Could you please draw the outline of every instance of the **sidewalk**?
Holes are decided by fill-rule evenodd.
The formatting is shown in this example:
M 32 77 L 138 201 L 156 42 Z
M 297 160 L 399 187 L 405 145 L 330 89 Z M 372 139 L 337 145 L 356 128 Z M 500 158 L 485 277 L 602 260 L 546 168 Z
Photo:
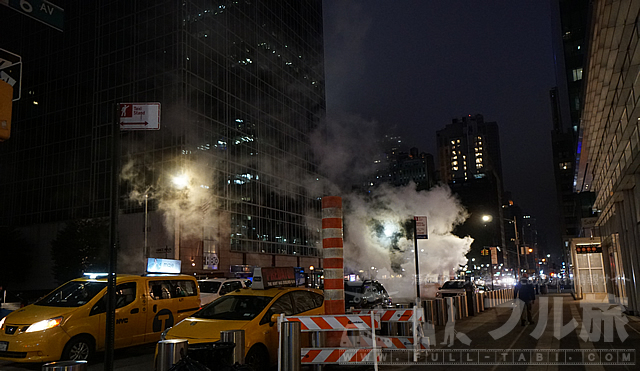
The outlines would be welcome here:
M 636 363 L 636 353 L 640 355 L 640 318 L 622 315 L 615 320 L 613 311 L 609 311 L 601 318 L 587 321 L 583 329 L 584 310 L 587 316 L 595 312 L 589 308 L 600 305 L 605 311 L 610 307 L 603 298 L 585 296 L 585 300 L 575 300 L 569 293 L 550 293 L 537 297 L 532 310 L 535 324 L 522 327 L 518 316 L 516 325 L 503 332 L 513 311 L 513 303 L 507 303 L 495 308 L 490 308 L 476 315 L 459 320 L 455 324 L 455 341 L 451 347 L 450 342 L 444 343 L 446 331 L 442 326 L 436 327 L 436 338 L 435 349 L 443 351 L 438 353 L 452 358 L 451 364 L 430 365 L 380 366 L 381 370 L 395 371 L 404 370 L 424 370 L 426 366 L 431 370 L 457 370 L 463 368 L 477 370 L 516 369 L 536 371 L 545 370 L 631 370 L 638 369 L 638 365 L 612 365 L 618 358 L 629 363 Z M 504 357 L 494 350 L 507 350 L 505 357 L 515 357 L 516 365 L 479 364 L 479 359 L 492 356 Z M 579 364 L 557 364 L 556 359 L 566 359 Z M 619 318 L 626 318 L 629 322 L 623 326 Z M 576 322 L 575 330 L 570 328 L 573 318 Z M 421 356 L 421 361 L 428 361 L 430 356 Z M 582 330 L 588 341 L 581 339 L 580 335 Z M 625 331 L 628 336 L 623 342 L 621 338 Z M 588 337 L 589 331 L 593 334 L 593 342 Z M 588 366 L 583 365 L 583 359 L 587 360 Z M 471 340 L 468 345 L 463 343 L 464 340 Z M 632 359 L 626 359 L 627 353 Z M 613 325 L 618 322 L 618 329 Z M 630 352 L 619 352 L 626 349 Z M 545 304 L 547 315 L 545 319 Z M 556 324 L 556 316 L 559 320 Z

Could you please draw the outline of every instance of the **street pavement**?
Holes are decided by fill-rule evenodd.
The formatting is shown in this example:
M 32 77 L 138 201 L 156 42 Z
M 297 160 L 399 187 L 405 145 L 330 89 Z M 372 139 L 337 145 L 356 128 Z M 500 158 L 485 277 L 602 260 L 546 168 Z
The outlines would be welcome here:
M 444 326 L 436 326 L 434 341 L 429 354 L 422 353 L 415 364 L 409 352 L 395 352 L 384 360 L 396 363 L 377 366 L 380 371 L 454 370 L 491 371 L 499 370 L 542 371 L 569 371 L 588 370 L 598 371 L 639 370 L 640 366 L 635 359 L 640 352 L 640 318 L 620 315 L 616 320 L 616 313 L 609 311 L 604 322 L 599 318 L 595 321 L 584 321 L 584 325 L 591 323 L 590 332 L 595 339 L 584 341 L 580 336 L 585 316 L 593 312 L 588 309 L 600 305 L 605 311 L 609 308 L 604 297 L 591 297 L 575 301 L 569 293 L 552 293 L 538 297 L 533 307 L 534 325 L 521 326 L 519 316 L 514 326 L 508 326 L 513 310 L 511 302 L 492 308 L 487 308 L 484 312 L 455 321 L 454 332 Z M 117 371 L 153 371 L 153 344 L 116 351 L 114 364 Z M 0 371 L 35 371 L 41 369 L 41 365 L 23 365 L 0 361 Z M 373 366 L 352 367 L 342 366 L 329 366 L 326 370 L 372 370 Z M 573 318 L 576 322 L 576 327 L 565 334 L 559 333 L 554 337 L 554 328 L 560 331 L 560 325 L 567 326 Z M 105 368 L 99 353 L 87 370 L 100 371 Z M 445 339 L 446 334 L 454 334 L 453 344 Z M 554 324 L 561 312 L 561 323 Z M 546 302 L 548 318 L 544 318 Z M 596 340 L 594 334 L 601 332 Z M 616 321 L 620 326 L 615 328 Z
M 383 371 L 444 370 L 456 370 L 467 369 L 475 371 L 491 370 L 564 371 L 591 370 L 596 371 L 607 370 L 639 370 L 640 366 L 636 361 L 636 357 L 640 352 L 640 317 L 620 315 L 619 319 L 628 321 L 624 327 L 615 328 L 614 314 L 609 312 L 608 324 L 600 319 L 593 321 L 584 320 L 584 324 L 591 323 L 590 331 L 585 331 L 586 342 L 579 336 L 583 328 L 583 318 L 593 312 L 590 308 L 602 307 L 605 311 L 610 308 L 605 297 L 587 297 L 583 300 L 576 300 L 568 293 L 551 293 L 538 296 L 532 310 L 535 324 L 521 326 L 519 318 L 516 324 L 507 332 L 503 334 L 494 332 L 497 338 L 491 335 L 491 331 L 497 331 L 508 322 L 513 310 L 510 302 L 460 320 L 455 323 L 456 340 L 451 346 L 448 340 L 445 344 L 445 326 L 436 327 L 435 351 L 420 357 L 418 363 L 393 366 L 378 366 Z M 576 321 L 576 328 L 563 336 L 561 332 L 554 336 L 554 328 L 555 317 L 562 319 L 558 324 L 568 325 L 573 317 Z M 545 300 L 548 305 L 548 319 L 544 322 L 544 304 Z M 594 338 L 598 331 L 602 332 L 596 341 Z M 562 302 L 561 312 L 555 307 Z M 592 334 L 593 341 L 587 337 L 588 332 Z M 467 345 L 460 340 L 472 341 Z M 626 365 L 613 365 L 617 362 Z M 623 340 L 625 331 L 628 336 Z M 404 359 L 400 357 L 395 358 L 399 361 Z M 630 359 L 624 358 L 628 354 Z

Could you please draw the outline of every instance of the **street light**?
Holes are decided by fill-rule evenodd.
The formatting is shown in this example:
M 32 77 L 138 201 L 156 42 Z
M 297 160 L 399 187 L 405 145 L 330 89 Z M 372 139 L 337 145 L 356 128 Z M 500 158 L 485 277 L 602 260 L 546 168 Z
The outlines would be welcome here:
M 517 227 L 516 217 L 514 215 L 512 219 L 503 218 L 504 221 L 513 222 L 514 226 L 514 230 L 515 236 L 514 242 L 516 251 L 518 271 L 517 272 L 517 278 L 521 277 L 520 276 L 521 270 L 520 256 L 519 237 Z M 492 216 L 487 214 L 482 216 L 482 220 L 486 222 L 488 222 L 492 220 Z
M 173 182 L 175 186 L 179 189 L 183 189 L 187 187 L 189 184 L 189 177 L 185 174 L 184 173 L 177 176 L 173 177 Z
M 179 212 L 180 211 L 176 210 L 175 223 L 175 232 L 174 247 L 175 245 L 174 258 L 176 260 L 180 260 L 180 238 L 181 240 L 180 231 L 180 221 Z M 172 181 L 175 187 L 179 190 L 184 189 L 188 187 L 190 183 L 190 179 L 188 175 L 182 172 L 181 174 L 173 177 Z

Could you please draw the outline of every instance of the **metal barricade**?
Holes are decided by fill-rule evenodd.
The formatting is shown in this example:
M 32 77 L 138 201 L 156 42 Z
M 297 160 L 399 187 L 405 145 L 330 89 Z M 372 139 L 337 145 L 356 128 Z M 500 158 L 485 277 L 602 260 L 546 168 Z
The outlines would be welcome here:
M 185 339 L 171 339 L 167 340 L 163 340 L 159 341 L 157 346 L 158 350 L 156 370 L 159 371 L 167 371 L 182 358 L 182 355 L 186 355 L 188 351 L 188 341 Z
M 435 319 L 434 324 L 438 326 L 444 326 L 446 322 L 447 318 L 447 314 L 446 311 L 447 309 L 445 300 L 442 298 L 437 298 L 434 300 L 435 314 Z
M 300 371 L 301 365 L 301 344 L 300 346 L 301 322 L 296 322 L 284 321 L 280 323 L 281 341 L 279 359 L 280 371 Z
M 43 365 L 41 370 L 44 371 L 87 371 L 87 361 L 61 361 L 57 362 L 48 363 Z
M 233 349 L 232 364 L 238 363 L 239 364 L 244 364 L 245 362 L 244 358 L 245 354 L 245 334 L 244 330 L 231 330 L 227 331 L 220 331 L 220 342 L 234 343 L 235 345 Z
M 435 325 L 437 321 L 437 317 L 435 307 L 435 301 L 433 300 L 427 300 L 423 301 L 423 307 L 425 319 L 425 321 L 429 322 Z
M 471 300 L 470 296 L 465 292 L 461 297 L 462 315 L 464 319 L 470 315 L 471 315 L 469 308 L 469 300 Z
M 446 319 L 445 323 L 450 322 L 455 322 L 455 320 L 459 318 L 459 314 L 456 308 L 456 301 L 457 303 L 456 297 L 447 297 L 445 298 L 446 302 Z

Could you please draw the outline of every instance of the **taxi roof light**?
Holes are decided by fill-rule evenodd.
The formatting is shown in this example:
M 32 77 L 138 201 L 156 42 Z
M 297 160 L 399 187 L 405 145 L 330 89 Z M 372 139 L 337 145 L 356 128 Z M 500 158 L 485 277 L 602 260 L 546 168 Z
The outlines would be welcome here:
M 103 277 L 107 277 L 109 274 L 110 273 L 94 272 L 87 272 L 89 273 L 84 273 L 84 276 L 88 276 L 90 280 L 91 279 L 94 279 Z

